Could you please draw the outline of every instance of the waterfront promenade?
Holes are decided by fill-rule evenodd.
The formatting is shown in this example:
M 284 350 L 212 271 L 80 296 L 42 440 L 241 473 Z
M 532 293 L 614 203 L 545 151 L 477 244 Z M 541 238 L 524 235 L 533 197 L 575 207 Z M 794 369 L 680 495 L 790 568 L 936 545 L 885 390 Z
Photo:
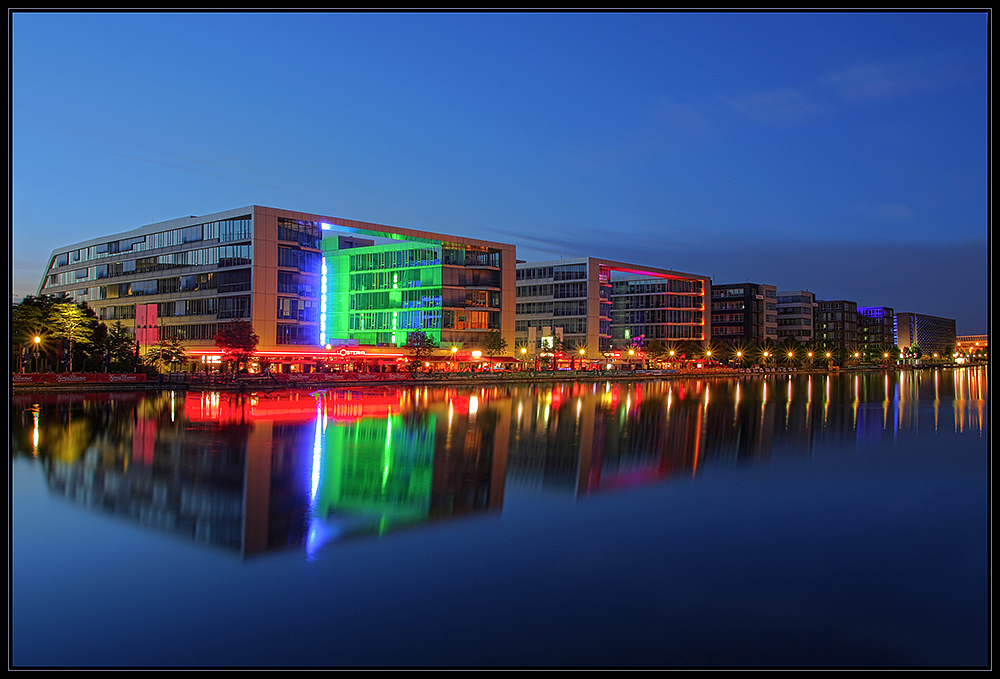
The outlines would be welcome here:
M 856 366 L 833 368 L 812 366 L 740 368 L 717 367 L 713 368 L 613 370 L 504 371 L 407 373 L 399 372 L 375 373 L 352 372 L 344 373 L 303 373 L 252 375 L 189 373 L 168 373 L 150 376 L 138 374 L 111 375 L 59 374 L 14 374 L 12 387 L 15 392 L 59 391 L 158 390 L 165 389 L 182 390 L 268 391 L 286 389 L 376 386 L 464 384 L 584 381 L 630 382 L 684 377 L 725 378 L 759 375 L 788 374 L 819 374 L 866 371 L 899 371 L 961 366 L 935 364 L 923 366 Z

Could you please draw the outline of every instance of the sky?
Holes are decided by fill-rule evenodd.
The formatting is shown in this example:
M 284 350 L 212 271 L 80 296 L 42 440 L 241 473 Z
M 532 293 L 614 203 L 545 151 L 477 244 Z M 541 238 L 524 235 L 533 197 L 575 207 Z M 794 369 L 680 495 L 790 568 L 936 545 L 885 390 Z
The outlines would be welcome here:
M 10 13 L 10 236 L 12 296 L 35 294 L 53 248 L 179 217 L 208 214 L 253 204 L 514 244 L 522 261 L 594 256 L 709 276 L 718 284 L 751 281 L 857 303 L 956 319 L 958 334 L 986 334 L 989 323 L 989 13 Z

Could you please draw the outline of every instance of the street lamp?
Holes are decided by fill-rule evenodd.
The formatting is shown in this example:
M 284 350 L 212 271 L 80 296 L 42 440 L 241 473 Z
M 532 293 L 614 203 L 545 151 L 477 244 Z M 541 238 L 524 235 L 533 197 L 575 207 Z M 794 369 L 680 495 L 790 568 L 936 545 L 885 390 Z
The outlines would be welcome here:
M 36 335 L 33 339 L 35 352 L 35 373 L 39 372 L 38 368 L 39 360 L 39 347 L 41 340 L 40 336 Z

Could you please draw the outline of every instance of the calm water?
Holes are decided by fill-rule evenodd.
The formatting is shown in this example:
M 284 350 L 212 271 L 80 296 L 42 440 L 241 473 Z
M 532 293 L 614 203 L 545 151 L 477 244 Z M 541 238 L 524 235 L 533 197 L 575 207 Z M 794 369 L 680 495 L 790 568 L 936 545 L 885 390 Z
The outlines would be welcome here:
M 985 666 L 989 661 L 989 446 L 987 369 L 677 381 L 631 384 L 593 383 L 462 388 L 338 389 L 244 395 L 209 393 L 14 395 L 11 410 L 11 656 L 14 666 L 36 665 L 699 666 Z

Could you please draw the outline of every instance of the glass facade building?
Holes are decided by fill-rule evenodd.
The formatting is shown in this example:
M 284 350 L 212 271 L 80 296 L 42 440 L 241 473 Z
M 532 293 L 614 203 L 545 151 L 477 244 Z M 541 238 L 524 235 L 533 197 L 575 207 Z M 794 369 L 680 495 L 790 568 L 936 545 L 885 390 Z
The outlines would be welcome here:
M 955 320 L 910 312 L 902 312 L 895 315 L 895 332 L 897 346 L 904 348 L 919 346 L 925 356 L 929 356 L 935 353 L 943 355 L 950 355 L 955 351 L 957 340 Z
M 484 336 L 491 331 L 499 332 L 511 348 L 514 338 L 514 246 L 491 242 L 410 231 L 393 231 L 378 225 L 332 220 L 322 224 L 324 230 L 321 293 L 321 343 L 335 345 L 405 345 L 409 332 L 422 331 L 441 347 L 474 348 L 482 345 Z
M 623 348 L 651 339 L 704 341 L 709 335 L 710 322 L 705 313 L 705 294 L 709 281 L 708 277 L 590 257 L 534 262 L 519 262 L 517 268 L 516 339 L 533 355 L 549 337 L 561 338 L 566 351 L 583 351 L 591 357 L 614 347 Z
M 144 345 L 175 337 L 196 352 L 214 349 L 214 337 L 222 325 L 234 320 L 250 321 L 260 338 L 258 353 L 302 355 L 332 343 L 405 345 L 407 332 L 422 329 L 438 341 L 474 346 L 488 330 L 498 330 L 513 344 L 514 310 L 514 246 L 257 206 L 250 206 L 209 215 L 180 218 L 55 249 L 51 256 L 37 294 L 66 294 L 75 302 L 86 302 L 107 325 L 119 321 Z

